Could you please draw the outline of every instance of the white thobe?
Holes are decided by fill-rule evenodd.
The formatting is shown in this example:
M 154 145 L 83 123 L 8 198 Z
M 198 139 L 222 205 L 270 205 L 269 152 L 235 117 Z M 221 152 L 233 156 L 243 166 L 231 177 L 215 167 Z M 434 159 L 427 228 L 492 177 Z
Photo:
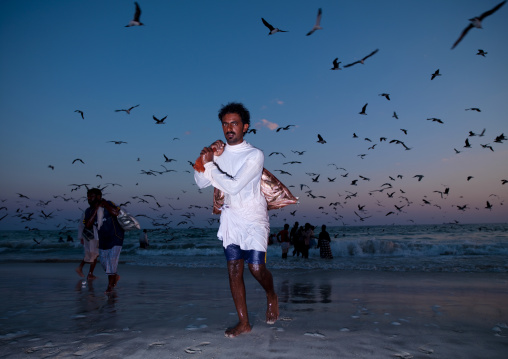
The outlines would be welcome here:
M 214 156 L 214 162 L 209 162 L 204 165 L 205 173 L 195 171 L 194 177 L 199 189 L 212 185 L 224 193 L 224 204 L 221 210 L 220 226 L 217 235 L 222 242 L 224 248 L 231 244 L 238 244 L 242 250 L 253 250 L 266 252 L 269 232 L 269 223 L 266 200 L 261 191 L 261 179 L 264 161 L 264 155 L 262 151 L 244 141 L 242 143 L 234 146 L 226 145 L 223 153 L 219 156 Z

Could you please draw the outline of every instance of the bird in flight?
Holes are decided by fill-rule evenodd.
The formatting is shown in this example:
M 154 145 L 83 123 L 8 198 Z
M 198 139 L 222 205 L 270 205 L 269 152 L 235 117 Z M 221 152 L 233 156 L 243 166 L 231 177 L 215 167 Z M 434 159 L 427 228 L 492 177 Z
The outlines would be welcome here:
M 467 111 L 473 111 L 480 112 L 482 111 L 478 108 L 472 107 L 474 108 L 469 108 L 465 110 Z
M 326 143 L 326 142 L 319 133 L 317 136 L 318 136 L 318 140 L 317 142 L 322 144 Z
M 359 63 L 364 64 L 364 61 L 368 58 L 372 56 L 378 52 L 379 50 L 380 49 L 376 49 L 368 55 L 363 58 L 362 59 L 349 64 L 344 66 L 344 68 L 352 66 Z
M 83 119 L 84 119 L 84 115 L 83 111 L 79 110 L 77 110 L 73 111 L 76 112 L 80 113 L 80 114 L 82 118 Z
M 386 93 L 382 93 L 380 94 L 379 95 L 379 96 L 383 96 L 384 97 L 388 100 L 390 101 L 390 96 L 389 98 L 390 95 Z
M 338 58 L 335 58 L 333 61 L 333 67 L 329 69 L 332 70 L 342 70 L 339 66 L 341 62 L 338 61 Z
M 159 120 L 160 119 L 157 119 L 154 115 L 153 118 L 156 122 L 156 124 L 165 124 L 164 121 L 167 117 L 168 116 L 166 116 Z
M 318 12 L 315 25 L 313 27 L 306 35 L 306 36 L 310 36 L 312 34 L 317 30 L 323 29 L 322 28 L 320 25 L 321 18 L 322 14 L 322 9 L 320 8 L 319 7 Z
M 144 24 L 140 22 L 141 9 L 140 8 L 138 3 L 136 1 L 135 4 L 135 13 L 133 18 L 129 23 L 129 24 L 124 27 L 139 26 L 144 25 Z
M 276 34 L 274 33 L 281 32 L 288 32 L 283 30 L 282 30 L 278 28 L 275 28 L 270 24 L 263 18 L 261 18 L 262 21 L 265 26 L 270 30 L 268 34 L 269 35 Z
M 289 130 L 291 126 L 297 126 L 295 125 L 288 125 L 284 127 L 278 127 L 276 130 L 276 132 L 279 132 L 281 130 Z
M 418 178 L 418 181 L 421 181 L 424 176 L 422 175 L 416 175 L 412 177 L 414 178 Z
M 443 124 L 443 121 L 437 118 L 429 118 L 426 120 L 432 120 L 430 121 L 437 122 Z
M 270 156 L 275 155 L 282 155 L 285 159 L 285 155 L 283 153 L 277 152 L 272 152 L 268 155 Z
M 165 159 L 165 162 L 169 162 L 176 161 L 175 159 L 169 158 L 164 154 L 163 155 Z
M 481 49 L 478 49 L 478 53 L 475 55 L 480 55 L 484 57 L 486 57 L 484 56 L 488 53 Z
M 139 106 L 139 103 L 138 105 L 130 107 L 129 109 L 125 109 L 115 110 L 115 112 L 119 112 L 124 111 L 128 114 L 130 114 L 130 111 L 135 108 Z
M 366 108 L 368 104 L 367 102 L 362 108 L 361 112 L 358 113 L 362 115 L 367 115 L 365 111 L 366 111 Z
M 73 164 L 78 161 L 84 164 L 83 160 L 79 158 L 77 158 L 73 160 L 72 164 Z
M 483 13 L 479 16 L 469 19 L 470 23 L 462 32 L 458 39 L 456 41 L 453 45 L 451 49 L 454 49 L 460 42 L 469 31 L 470 30 L 474 27 L 478 28 L 482 28 L 482 23 L 483 19 L 497 11 L 497 10 L 505 4 L 506 0 L 500 3 L 490 10 L 487 11 Z
M 442 75 L 439 73 L 439 69 L 438 69 L 431 75 L 431 79 L 432 81 L 435 77 L 440 76 Z
M 123 143 L 127 144 L 127 142 L 123 141 L 117 141 L 111 140 L 113 141 L 109 141 L 107 142 L 111 142 L 115 144 L 119 145 Z

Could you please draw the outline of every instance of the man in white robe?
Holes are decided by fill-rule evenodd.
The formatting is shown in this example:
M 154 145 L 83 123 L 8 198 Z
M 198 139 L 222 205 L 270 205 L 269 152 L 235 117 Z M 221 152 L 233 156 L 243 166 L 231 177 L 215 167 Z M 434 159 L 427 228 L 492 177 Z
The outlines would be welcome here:
M 250 126 L 250 114 L 241 103 L 230 103 L 220 110 L 219 115 L 227 145 L 220 140 L 205 148 L 200 153 L 205 169 L 203 173 L 195 171 L 194 177 L 199 189 L 212 185 L 224 193 L 224 204 L 221 209 L 220 226 L 217 237 L 222 240 L 227 262 L 230 286 L 240 322 L 234 327 L 226 329 L 226 337 L 234 337 L 243 333 L 250 332 L 251 328 L 248 317 L 244 282 L 243 278 L 244 262 L 247 262 L 251 273 L 266 291 L 267 300 L 266 323 L 274 324 L 279 314 L 277 296 L 274 290 L 272 275 L 265 266 L 269 224 L 266 201 L 261 191 L 261 181 L 264 159 L 262 152 L 242 139 Z

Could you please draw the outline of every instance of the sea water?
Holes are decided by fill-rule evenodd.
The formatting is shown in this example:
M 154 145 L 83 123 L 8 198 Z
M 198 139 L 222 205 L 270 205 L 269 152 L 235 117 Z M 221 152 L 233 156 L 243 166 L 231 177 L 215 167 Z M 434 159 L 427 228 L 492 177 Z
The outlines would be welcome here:
M 267 248 L 267 264 L 268 268 L 291 269 L 360 270 L 383 271 L 478 272 L 508 272 L 508 224 L 443 224 L 441 225 L 369 226 L 339 226 L 326 228 L 332 238 L 331 245 L 333 259 L 321 259 L 314 243 L 309 252 L 309 259 L 291 255 L 294 249 L 290 247 L 288 259 L 281 259 L 281 247 L 277 242 Z M 225 268 L 225 261 L 222 246 L 216 235 L 217 228 L 193 228 L 183 229 L 147 230 L 150 245 L 148 249 L 139 248 L 140 231 L 126 232 L 124 243 L 120 259 L 122 265 L 129 265 Z M 39 262 L 50 261 L 58 262 L 69 261 L 79 262 L 83 257 L 83 249 L 76 237 L 77 232 L 41 231 L 26 231 L 0 231 L 0 262 L 19 261 Z M 282 228 L 271 228 L 271 233 L 277 234 Z M 74 242 L 67 242 L 67 233 L 73 237 Z M 320 228 L 316 227 L 314 234 L 318 236 Z

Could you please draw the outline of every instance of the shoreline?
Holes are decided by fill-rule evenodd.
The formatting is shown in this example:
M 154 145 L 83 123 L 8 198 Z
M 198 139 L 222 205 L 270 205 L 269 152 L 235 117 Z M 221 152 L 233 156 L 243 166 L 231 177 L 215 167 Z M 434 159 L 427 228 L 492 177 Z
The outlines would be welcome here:
M 434 357 L 487 358 L 503 358 L 508 348 L 508 273 L 390 272 L 290 269 L 270 269 L 279 298 L 280 318 L 273 326 L 264 323 L 266 304 L 264 292 L 246 269 L 244 273 L 252 332 L 232 339 L 224 337 L 224 329 L 237 323 L 236 313 L 229 289 L 226 268 L 190 268 L 119 265 L 120 283 L 112 296 L 103 294 L 108 281 L 100 265 L 95 268 L 96 281 L 84 284 L 74 271 L 78 263 L 0 263 L 2 297 L 0 301 L 0 343 L 4 356 L 11 358 L 67 357 L 184 358 L 193 354 L 205 358 L 231 358 L 245 356 L 252 358 L 327 357 L 356 358 L 404 357 L 423 358 Z

